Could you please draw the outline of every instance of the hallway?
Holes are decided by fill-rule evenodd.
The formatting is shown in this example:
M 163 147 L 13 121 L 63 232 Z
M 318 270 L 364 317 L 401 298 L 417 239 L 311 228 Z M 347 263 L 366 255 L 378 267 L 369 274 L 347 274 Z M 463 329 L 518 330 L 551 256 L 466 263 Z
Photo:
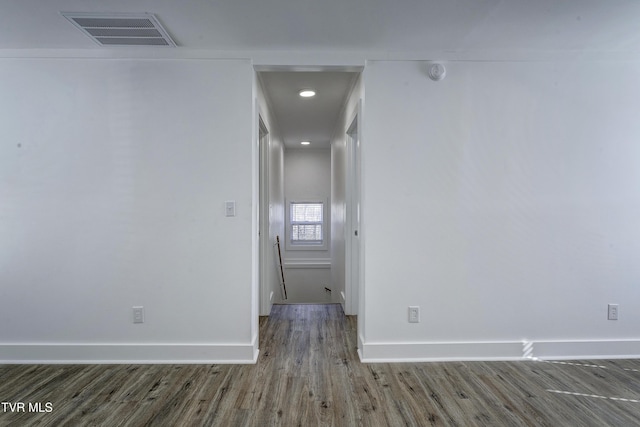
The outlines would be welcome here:
M 334 425 L 413 426 L 437 425 L 480 426 L 637 425 L 640 417 L 640 360 L 561 362 L 526 361 L 514 362 L 476 362 L 360 364 L 356 352 L 356 317 L 344 316 L 341 306 L 337 305 L 275 305 L 270 317 L 260 318 L 261 353 L 256 365 L 0 365 L 0 399 L 10 402 L 51 402 L 53 410 L 49 413 L 0 411 L 0 425 L 62 425 L 139 426 L 143 425 L 298 426 Z

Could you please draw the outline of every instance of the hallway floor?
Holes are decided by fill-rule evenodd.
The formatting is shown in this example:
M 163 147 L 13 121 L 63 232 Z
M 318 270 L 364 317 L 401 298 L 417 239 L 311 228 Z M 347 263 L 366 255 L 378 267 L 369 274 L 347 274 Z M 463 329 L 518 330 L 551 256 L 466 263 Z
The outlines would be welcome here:
M 261 349 L 256 365 L 0 365 L 0 402 L 42 402 L 43 412 L 10 412 L 7 405 L 0 406 L 0 426 L 59 425 L 80 426 L 204 425 L 237 426 L 264 426 L 268 425 L 299 426 L 331 425 L 412 426 L 518 426 L 625 426 L 640 425 L 640 360 L 609 360 L 566 362 L 523 361 L 519 362 L 476 362 L 360 364 L 356 351 L 356 318 L 342 314 L 341 305 L 275 305 L 269 318 L 260 319 Z M 53 411 L 45 412 L 44 402 L 51 402 Z

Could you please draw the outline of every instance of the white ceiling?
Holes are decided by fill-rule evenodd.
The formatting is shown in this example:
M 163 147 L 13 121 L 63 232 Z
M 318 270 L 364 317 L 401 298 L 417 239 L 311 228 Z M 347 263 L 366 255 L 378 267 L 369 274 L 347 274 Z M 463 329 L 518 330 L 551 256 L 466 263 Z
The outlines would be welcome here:
M 287 148 L 301 148 L 300 141 L 307 141 L 312 143 L 305 148 L 329 148 L 332 134 L 335 129 L 337 119 L 358 74 L 353 72 L 261 72 L 260 78 L 278 124 L 279 130 Z M 303 89 L 312 89 L 316 90 L 316 96 L 309 98 L 301 98 L 298 92 Z
M 529 50 L 640 51 L 640 1 L 633 0 L 375 0 L 166 0 L 0 0 L 0 49 L 45 48 L 97 48 L 95 44 L 66 21 L 58 12 L 148 12 L 156 14 L 177 43 L 184 48 L 224 50 L 323 51 L 412 51 L 439 50 L 443 51 L 496 50 Z

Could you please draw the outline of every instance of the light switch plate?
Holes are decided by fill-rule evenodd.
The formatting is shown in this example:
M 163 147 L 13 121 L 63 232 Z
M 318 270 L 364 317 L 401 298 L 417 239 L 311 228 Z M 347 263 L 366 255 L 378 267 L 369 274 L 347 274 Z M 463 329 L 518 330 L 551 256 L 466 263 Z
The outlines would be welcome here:
M 225 204 L 225 213 L 227 217 L 234 217 L 236 214 L 236 206 L 235 201 L 226 201 Z

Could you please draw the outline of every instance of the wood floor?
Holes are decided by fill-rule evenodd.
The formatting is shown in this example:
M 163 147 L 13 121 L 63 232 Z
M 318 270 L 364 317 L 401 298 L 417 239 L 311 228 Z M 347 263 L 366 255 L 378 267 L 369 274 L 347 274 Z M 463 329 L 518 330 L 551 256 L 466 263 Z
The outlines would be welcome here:
M 142 426 L 146 425 L 173 426 L 267 426 L 271 425 L 294 426 L 404 426 L 640 426 L 640 360 L 582 361 L 558 363 L 537 361 L 507 362 L 465 362 L 393 364 L 360 364 L 356 352 L 355 318 L 344 316 L 339 305 L 277 305 L 269 318 L 260 318 L 261 353 L 256 365 L 0 365 L 0 402 L 41 402 L 43 412 L 10 412 L 8 405 L 0 405 L 0 426 Z M 51 412 L 46 412 L 45 401 L 51 403 Z

